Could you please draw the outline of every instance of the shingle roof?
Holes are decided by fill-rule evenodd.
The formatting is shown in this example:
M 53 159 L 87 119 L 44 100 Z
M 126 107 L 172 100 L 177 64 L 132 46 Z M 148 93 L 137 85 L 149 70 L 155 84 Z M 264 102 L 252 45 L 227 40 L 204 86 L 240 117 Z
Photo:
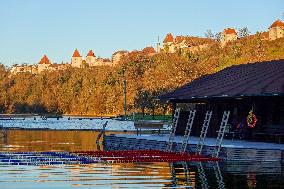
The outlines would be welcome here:
M 78 49 L 75 49 L 75 50 L 72 57 L 81 57 L 80 53 L 79 53 Z
M 46 55 L 44 55 L 40 61 L 39 64 L 51 64 L 50 61 Z
M 284 23 L 280 20 L 278 19 L 268 28 L 278 27 L 276 26 L 280 27 L 284 27 Z
M 165 38 L 163 42 L 164 43 L 170 42 L 174 42 L 174 39 L 172 34 L 170 33 L 168 33 Z
M 284 60 L 273 60 L 275 61 L 262 62 L 233 66 L 225 69 L 216 73 L 210 75 L 206 75 L 191 82 L 179 88 L 174 91 L 161 96 L 160 97 L 161 99 L 182 100 L 199 99 L 219 97 L 230 97 L 253 96 L 262 96 L 279 95 L 284 96 Z
M 224 33 L 228 34 L 232 34 L 237 35 L 237 34 L 235 30 L 236 29 L 230 28 L 226 28 L 225 30 L 224 28 Z
M 95 57 L 94 52 L 91 50 L 90 49 L 87 55 L 88 56 L 90 56 Z

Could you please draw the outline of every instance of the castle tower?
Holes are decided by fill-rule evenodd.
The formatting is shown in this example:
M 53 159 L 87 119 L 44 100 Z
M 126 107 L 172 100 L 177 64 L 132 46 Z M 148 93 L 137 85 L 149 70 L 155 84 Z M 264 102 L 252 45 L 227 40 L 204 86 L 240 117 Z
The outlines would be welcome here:
M 81 68 L 83 67 L 83 63 L 82 58 L 78 50 L 76 48 L 75 50 L 72 57 L 71 62 L 71 66 L 74 67 Z
M 269 28 L 269 40 L 275 40 L 275 39 L 284 37 L 284 23 L 280 20 L 279 19 L 275 21 Z
M 90 50 L 87 55 L 86 58 L 86 64 L 90 66 L 91 68 L 91 66 L 95 66 L 95 64 L 97 60 L 96 56 L 95 56 L 93 51 L 91 50 Z
M 38 73 L 42 72 L 43 71 L 48 70 L 48 69 L 51 64 L 51 63 L 47 56 L 45 55 L 44 55 L 38 64 Z
M 235 30 L 236 29 L 231 28 L 227 28 L 223 30 L 221 41 L 221 45 L 222 47 L 226 45 L 229 41 L 232 41 L 237 40 L 237 34 Z

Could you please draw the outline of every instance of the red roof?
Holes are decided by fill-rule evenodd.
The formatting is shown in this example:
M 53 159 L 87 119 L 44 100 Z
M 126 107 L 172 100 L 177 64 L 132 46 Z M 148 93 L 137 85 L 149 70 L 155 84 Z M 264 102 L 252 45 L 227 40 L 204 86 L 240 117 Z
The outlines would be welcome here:
M 278 27 L 276 26 L 280 27 L 284 27 L 284 23 L 280 20 L 278 19 L 268 28 Z
M 91 50 L 90 50 L 87 55 L 88 56 L 90 56 L 95 57 L 94 52 Z
M 236 29 L 230 28 L 226 28 L 225 30 L 224 28 L 224 33 L 227 34 L 233 34 L 237 35 L 237 34 L 235 30 Z
M 146 54 L 149 54 L 156 53 L 155 49 L 152 47 L 147 47 L 143 49 L 142 52 Z
M 173 35 L 170 33 L 168 33 L 165 38 L 163 42 L 165 43 L 169 42 L 173 42 L 174 40 Z
M 51 63 L 47 56 L 45 54 L 40 61 L 39 64 L 51 64 Z
M 175 42 L 179 43 L 183 41 L 184 39 L 184 37 L 182 36 L 176 36 L 175 41 Z
M 75 50 L 72 57 L 81 57 L 81 56 L 78 50 L 76 48 Z

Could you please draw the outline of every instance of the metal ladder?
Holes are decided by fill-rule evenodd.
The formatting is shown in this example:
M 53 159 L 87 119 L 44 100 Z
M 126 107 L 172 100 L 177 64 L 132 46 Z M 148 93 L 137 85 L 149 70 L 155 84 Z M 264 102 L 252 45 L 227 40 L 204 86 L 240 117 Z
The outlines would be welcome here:
M 196 148 L 196 153 L 201 154 L 203 147 L 205 138 L 206 138 L 207 133 L 210 122 L 212 115 L 212 111 L 207 111 L 205 117 L 202 128 L 200 135 L 199 141 Z
M 224 111 L 221 124 L 219 129 L 218 134 L 215 145 L 212 155 L 212 157 L 217 157 L 219 156 L 220 148 L 221 150 L 221 145 L 223 141 L 224 134 L 226 130 L 228 121 L 229 119 L 230 111 Z
M 191 132 L 194 119 L 195 118 L 196 110 L 191 110 L 189 114 L 189 115 L 186 127 L 185 132 L 183 139 L 182 145 L 180 151 L 181 152 L 185 152 L 188 144 L 188 140 Z
M 184 170 L 186 185 L 189 186 L 187 185 L 193 186 L 193 180 L 191 175 L 190 174 L 189 168 L 187 162 L 182 162 L 182 165 Z
M 166 151 L 171 151 L 172 149 L 173 144 L 176 130 L 178 122 L 178 121 L 180 114 L 180 109 L 176 109 L 175 112 L 173 120 L 172 127 L 170 133 L 168 144 L 166 148 Z
M 203 189 L 207 189 L 209 188 L 207 178 L 203 167 L 202 162 L 199 162 L 197 165 L 198 172 L 198 176 L 201 184 L 201 188 Z
M 108 121 L 106 121 L 103 125 L 103 127 L 99 134 L 98 135 L 96 139 L 96 143 L 98 151 L 102 151 L 100 149 L 100 143 L 99 142 L 101 137 L 103 136 L 103 143 L 104 145 L 105 133 L 105 129 L 108 123 Z
M 225 185 L 222 174 L 220 169 L 218 161 L 217 163 L 216 161 L 213 165 L 214 172 L 217 180 L 218 185 L 218 189 L 224 189 L 226 188 Z

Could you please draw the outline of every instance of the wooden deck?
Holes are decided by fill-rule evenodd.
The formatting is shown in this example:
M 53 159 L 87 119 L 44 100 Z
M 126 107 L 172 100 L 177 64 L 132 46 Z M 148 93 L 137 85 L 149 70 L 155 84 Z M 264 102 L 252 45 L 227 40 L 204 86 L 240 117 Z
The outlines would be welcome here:
M 226 160 L 251 161 L 284 161 L 284 144 L 280 144 L 260 142 L 254 142 L 239 140 L 230 140 L 224 139 L 222 147 L 220 152 L 220 156 Z M 163 135 L 131 135 L 121 134 L 119 135 L 112 135 L 106 136 L 105 141 L 105 148 L 108 149 L 157 149 L 161 150 L 165 149 L 168 141 L 169 135 Z M 215 144 L 215 138 L 206 138 L 205 141 L 203 153 L 205 155 L 211 155 L 213 149 Z M 198 137 L 190 137 L 189 142 L 187 149 L 188 152 L 194 152 L 199 139 Z M 181 146 L 182 140 L 182 136 L 176 136 L 174 141 L 173 150 L 178 150 Z

